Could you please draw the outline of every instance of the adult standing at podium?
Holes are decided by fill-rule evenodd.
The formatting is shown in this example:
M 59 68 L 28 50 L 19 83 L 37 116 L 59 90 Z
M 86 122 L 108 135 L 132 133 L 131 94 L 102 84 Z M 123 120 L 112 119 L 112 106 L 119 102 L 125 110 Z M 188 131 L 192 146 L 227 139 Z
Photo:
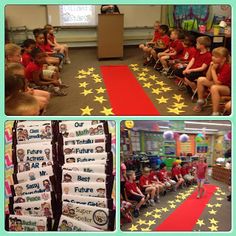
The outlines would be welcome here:
M 102 5 L 101 8 L 101 14 L 120 14 L 120 13 L 119 9 L 117 5 Z

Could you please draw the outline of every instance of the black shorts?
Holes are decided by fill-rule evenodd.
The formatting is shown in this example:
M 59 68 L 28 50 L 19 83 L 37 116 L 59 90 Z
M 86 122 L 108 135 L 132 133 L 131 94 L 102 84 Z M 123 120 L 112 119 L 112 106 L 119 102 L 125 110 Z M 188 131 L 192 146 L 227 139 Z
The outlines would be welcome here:
M 182 78 L 186 78 L 190 81 L 193 82 L 199 78 L 199 77 L 203 76 L 203 72 L 192 72 L 189 74 L 184 75 L 183 72 L 186 68 L 178 68 L 180 69 L 176 69 L 174 73 L 175 76 Z
M 159 52 L 163 52 L 165 49 L 158 48 L 154 48 L 154 49 L 158 55 Z
M 133 200 L 139 202 L 143 199 L 143 197 L 139 195 L 132 195 L 128 197 L 129 200 Z

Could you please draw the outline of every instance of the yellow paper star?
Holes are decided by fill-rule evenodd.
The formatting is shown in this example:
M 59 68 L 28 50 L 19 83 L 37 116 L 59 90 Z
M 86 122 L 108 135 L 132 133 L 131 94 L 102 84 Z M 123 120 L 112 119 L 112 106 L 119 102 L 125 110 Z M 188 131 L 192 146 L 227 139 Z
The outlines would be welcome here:
M 75 77 L 78 79 L 82 79 L 87 77 L 84 75 L 79 75 Z
M 152 213 L 150 212 L 146 212 L 145 215 L 147 217 L 152 215 Z
M 175 98 L 179 103 L 181 99 L 182 101 L 183 99 L 182 95 L 180 95 L 174 94 L 173 96 L 174 100 Z
M 88 67 L 88 71 L 92 72 L 96 69 L 93 67 L 89 68 Z
M 174 204 L 175 201 L 168 201 L 168 203 L 173 204 Z
M 147 81 L 147 78 L 143 77 L 138 77 L 138 80 L 141 81 Z
M 84 107 L 86 108 L 80 108 L 80 109 L 82 112 L 81 116 L 82 114 L 82 116 L 85 115 L 91 115 L 91 111 L 95 110 L 94 109 L 89 107 L 89 106 Z
M 225 192 L 221 192 L 221 196 L 222 194 L 223 196 L 227 194 Z
M 135 67 L 130 68 L 134 71 L 139 71 L 139 68 Z
M 81 87 L 86 88 L 88 84 L 87 82 L 82 82 L 84 83 L 79 83 L 79 87 Z
M 89 71 L 85 72 L 87 71 L 83 72 L 84 75 L 90 75 L 93 74 Z
M 214 205 L 216 206 L 214 207 L 218 207 L 217 208 L 222 206 L 223 205 L 218 203 Z
M 131 228 L 128 229 L 131 231 L 137 231 L 137 229 L 138 231 L 137 226 L 132 224 Z
M 156 77 L 158 76 L 152 75 L 148 77 L 152 80 L 156 80 L 158 78 Z
M 148 72 L 150 70 L 147 68 L 143 68 L 142 71 L 144 72 Z
M 168 212 L 169 210 L 169 209 L 165 207 L 165 208 L 160 209 L 164 212 Z
M 105 114 L 106 116 L 113 115 L 115 114 L 112 112 L 112 108 L 109 109 L 105 107 L 103 107 L 103 110 L 99 112 Z
M 131 64 L 128 66 L 133 67 L 137 67 L 139 65 L 137 64 Z
M 162 90 L 161 92 L 159 88 L 154 89 L 156 88 L 152 88 L 152 93 L 155 94 L 160 95 L 158 94 L 162 93 Z
M 153 210 L 155 213 L 158 213 L 162 212 L 161 209 L 157 209 Z
M 180 110 L 177 108 L 168 108 L 170 107 L 167 108 L 169 113 L 173 113 L 179 115 L 179 114 L 185 112 L 181 110 Z
M 89 95 L 87 94 L 92 94 L 92 92 L 93 94 L 92 89 L 87 89 L 89 90 L 83 89 L 85 90 L 81 93 L 79 94 L 83 94 L 85 96 Z
M 150 220 L 146 223 L 150 228 L 151 225 L 155 225 L 156 224 L 155 220 Z
M 212 231 L 218 231 L 218 226 L 212 225 L 209 227 L 208 228 Z
M 216 192 L 215 195 L 217 196 L 221 196 L 219 195 L 221 194 Z
M 203 225 L 205 225 L 204 220 L 202 220 L 198 219 L 197 223 L 195 223 L 201 227 Z
M 103 93 L 104 93 L 106 89 L 105 89 L 101 87 L 97 89 L 96 90 L 98 94 Z
M 92 74 L 91 76 L 94 78 L 100 78 L 100 75 L 98 74 Z
M 171 209 L 172 207 L 172 209 L 176 207 L 176 205 L 175 204 L 171 204 L 170 207 Z
M 148 227 L 149 228 L 141 228 L 141 231 L 146 232 L 148 232 L 152 230 Z
M 86 71 L 82 69 L 83 70 L 79 70 L 78 73 L 79 74 L 84 74 L 85 71 L 86 73 Z
M 175 202 L 179 202 L 178 203 L 182 201 L 178 199 L 176 199 Z
M 139 73 L 138 76 L 143 77 L 147 76 L 146 75 L 146 73 L 142 72 L 143 73 Z
M 212 208 L 213 208 L 214 205 L 210 204 L 207 204 L 207 207 Z
M 216 212 L 213 208 L 211 211 L 207 211 L 212 215 L 216 215 L 217 210 Z
M 149 82 L 148 83 L 144 83 L 143 87 L 145 87 L 149 88 L 153 85 Z
M 100 78 L 95 78 L 93 79 L 95 83 L 101 83 L 102 81 L 102 79 Z
M 100 96 L 95 96 L 94 102 L 95 101 L 96 101 L 102 104 L 105 100 L 106 101 L 108 100 L 106 99 L 102 96 L 98 97 Z
M 179 109 L 183 109 L 181 108 L 186 107 L 188 106 L 183 103 L 184 102 L 180 103 L 177 103 L 175 101 L 173 107 L 177 107 Z
M 159 214 L 155 214 L 152 216 L 156 219 L 160 219 L 161 217 L 161 215 Z
M 173 90 L 174 89 L 172 89 L 169 87 L 161 87 L 161 91 L 162 90 L 165 92 Z
M 162 86 L 167 85 L 162 81 L 156 81 L 156 83 L 154 84 Z
M 145 224 L 146 224 L 146 221 L 139 219 L 139 221 L 135 222 L 140 225 Z
M 209 219 L 210 223 L 216 225 L 217 225 L 219 221 L 218 221 L 213 218 Z
M 223 201 L 224 199 L 220 197 L 216 198 L 218 201 Z

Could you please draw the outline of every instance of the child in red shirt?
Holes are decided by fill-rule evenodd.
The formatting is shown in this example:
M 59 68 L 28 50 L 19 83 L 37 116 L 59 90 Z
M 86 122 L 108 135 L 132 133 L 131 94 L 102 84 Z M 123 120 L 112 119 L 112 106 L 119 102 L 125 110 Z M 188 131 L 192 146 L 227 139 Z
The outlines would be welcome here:
M 22 62 L 23 66 L 26 68 L 30 61 L 32 61 L 31 56 L 30 54 L 32 50 L 36 47 L 36 43 L 35 40 L 31 39 L 27 39 L 23 42 L 22 47 L 23 47 Z
M 134 217 L 138 217 L 139 215 L 139 208 L 143 205 L 145 204 L 149 197 L 148 195 L 146 199 L 144 195 L 141 191 L 136 184 L 135 179 L 136 179 L 135 172 L 133 171 L 128 171 L 127 174 L 127 180 L 125 184 L 125 188 L 128 200 L 133 200 L 138 202 L 136 206 L 135 207 L 134 213 Z
M 174 162 L 172 166 L 172 171 L 171 169 L 172 177 L 172 178 L 175 182 L 176 180 L 176 189 L 181 185 L 183 185 L 184 181 L 184 180 L 181 174 L 180 165 L 178 163 Z
M 204 75 L 211 61 L 211 54 L 209 50 L 211 43 L 211 39 L 207 36 L 200 36 L 202 37 L 198 37 L 196 41 L 197 41 L 196 46 L 197 50 L 194 56 L 190 61 L 185 69 L 184 68 L 177 70 L 176 69 L 175 75 L 180 78 L 184 79 L 184 82 L 187 87 L 194 91 L 196 88 L 196 80 L 200 77 Z
M 198 186 L 198 193 L 197 198 L 199 198 L 203 196 L 205 192 L 204 185 L 205 181 L 207 177 L 207 164 L 205 163 L 205 159 L 204 155 L 200 155 L 199 158 L 199 160 L 196 166 L 196 175 Z
M 158 203 L 159 201 L 159 187 L 154 184 L 154 186 L 151 182 L 149 177 L 150 171 L 150 169 L 146 167 L 145 167 L 143 171 L 143 175 L 141 176 L 139 181 L 139 185 L 141 189 L 141 191 L 148 195 L 150 195 L 150 203 L 153 207 L 155 204 L 154 199 L 156 194 L 157 200 Z
M 152 170 L 149 175 L 149 179 L 152 184 L 156 184 L 154 185 L 157 186 L 159 190 L 159 192 L 162 192 L 164 196 L 166 193 L 166 191 L 165 184 L 159 180 L 158 175 L 158 171 L 156 171 Z
M 192 183 L 194 179 L 194 177 L 190 174 L 188 164 L 187 162 L 182 162 L 181 165 L 181 176 L 182 174 L 184 181 L 185 179 L 186 183 L 192 184 Z
M 201 112 L 205 103 L 204 97 L 205 89 L 210 89 L 212 99 L 213 111 L 212 115 L 219 115 L 219 110 L 220 96 L 225 95 L 223 96 L 230 95 L 231 91 L 231 69 L 229 52 L 227 48 L 221 47 L 219 47 L 212 50 L 212 61 L 205 77 L 200 77 L 198 80 L 197 84 L 198 100 L 196 106 L 192 109 L 196 112 Z
M 168 60 L 171 59 L 173 60 L 177 58 L 182 53 L 183 49 L 183 45 L 181 41 L 180 40 L 180 36 L 181 32 L 180 31 L 175 29 L 176 30 L 172 30 L 170 37 L 171 41 L 172 40 L 169 45 L 169 48 L 167 49 L 163 52 L 158 53 L 158 59 L 160 60 L 161 66 L 163 69 L 162 71 L 164 75 L 168 75 L 167 74 L 170 68 L 168 65 Z
M 165 163 L 161 163 L 160 166 L 160 171 L 158 173 L 159 180 L 165 184 L 166 188 L 171 189 L 169 188 L 173 188 L 174 191 L 176 191 L 176 187 L 175 189 L 176 182 L 169 177 L 168 174 L 166 167 L 166 164 Z

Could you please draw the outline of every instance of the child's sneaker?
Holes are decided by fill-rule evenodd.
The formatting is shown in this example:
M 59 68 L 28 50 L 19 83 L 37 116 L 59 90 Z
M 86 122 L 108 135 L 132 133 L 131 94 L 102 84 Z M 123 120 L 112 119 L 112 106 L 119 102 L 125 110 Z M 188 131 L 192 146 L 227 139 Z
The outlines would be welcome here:
M 203 197 L 205 193 L 205 189 L 203 189 L 203 191 L 201 193 L 201 197 Z
M 133 215 L 136 219 L 139 215 L 139 210 L 138 209 L 134 209 L 133 214 Z
M 160 197 L 158 195 L 155 200 L 157 202 L 155 203 L 160 203 Z
M 153 206 L 155 206 L 155 203 L 153 199 L 150 200 L 150 205 Z
M 58 91 L 54 91 L 54 95 L 57 96 L 66 96 L 68 94 L 60 90 Z
M 65 64 L 71 64 L 71 62 L 69 58 L 65 59 Z

